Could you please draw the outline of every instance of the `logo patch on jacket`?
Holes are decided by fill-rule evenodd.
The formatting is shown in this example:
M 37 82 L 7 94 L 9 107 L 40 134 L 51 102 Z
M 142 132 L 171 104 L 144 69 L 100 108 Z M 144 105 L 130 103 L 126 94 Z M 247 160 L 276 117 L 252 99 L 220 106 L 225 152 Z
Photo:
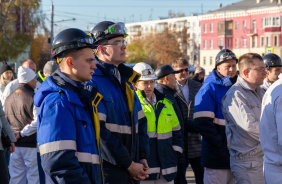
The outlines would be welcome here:
M 22 93 L 22 91 L 21 90 L 17 90 L 14 92 L 18 93 Z

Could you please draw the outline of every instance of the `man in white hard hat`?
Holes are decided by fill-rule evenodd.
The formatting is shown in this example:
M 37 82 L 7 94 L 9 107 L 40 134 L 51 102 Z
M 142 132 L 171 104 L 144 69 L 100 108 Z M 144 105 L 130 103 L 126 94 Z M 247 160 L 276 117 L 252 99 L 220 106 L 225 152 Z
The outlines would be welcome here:
M 150 154 L 148 158 L 149 172 L 149 178 L 145 179 L 145 181 L 141 181 L 141 184 L 173 184 L 175 178 L 177 174 L 177 167 L 178 161 L 183 151 L 183 141 L 181 133 L 181 127 L 177 116 L 173 107 L 173 102 L 164 95 L 154 88 L 157 77 L 155 76 L 154 71 L 151 66 L 142 62 L 135 65 L 133 69 L 142 75 L 140 79 L 135 86 L 137 89 L 136 93 L 141 103 L 142 107 L 147 119 L 147 127 L 148 133 L 150 140 Z

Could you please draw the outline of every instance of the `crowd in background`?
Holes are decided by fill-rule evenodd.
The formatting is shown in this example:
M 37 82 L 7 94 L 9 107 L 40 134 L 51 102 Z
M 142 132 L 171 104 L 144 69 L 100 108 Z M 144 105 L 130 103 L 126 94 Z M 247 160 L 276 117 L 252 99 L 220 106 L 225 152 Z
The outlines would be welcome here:
M 155 184 L 186 184 L 186 168 L 191 165 L 197 184 L 268 183 L 273 184 L 282 182 L 281 171 L 281 148 L 280 117 L 282 73 L 282 62 L 280 57 L 275 54 L 260 55 L 255 53 L 246 53 L 238 58 L 231 50 L 223 49 L 217 54 L 215 68 L 207 77 L 204 68 L 198 67 L 193 74 L 189 74 L 189 61 L 180 57 L 171 62 L 171 65 L 163 65 L 154 70 L 148 63 L 140 62 L 131 68 L 124 65 L 126 52 L 126 31 L 123 23 L 104 21 L 96 25 L 89 34 L 77 29 L 67 29 L 58 34 L 54 40 L 52 47 L 54 61 L 48 61 L 42 71 L 36 71 L 36 64 L 30 59 L 24 60 L 18 70 L 16 79 L 10 66 L 4 62 L 0 70 L 0 134 L 2 138 L 0 142 L 0 173 L 1 183 L 23 184 L 42 183 L 93 183 L 124 184 L 128 183 Z

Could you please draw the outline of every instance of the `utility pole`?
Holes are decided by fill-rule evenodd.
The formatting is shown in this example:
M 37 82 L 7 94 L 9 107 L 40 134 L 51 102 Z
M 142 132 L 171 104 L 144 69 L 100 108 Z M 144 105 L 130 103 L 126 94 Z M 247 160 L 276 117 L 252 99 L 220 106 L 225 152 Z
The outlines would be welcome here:
M 23 10 L 22 5 L 22 0 L 20 2 L 20 32 L 22 33 L 23 29 L 23 25 L 22 27 L 23 21 L 23 12 L 22 8 Z
M 50 1 L 52 1 L 51 8 L 51 28 L 50 43 L 50 51 L 52 51 L 53 36 L 53 32 L 54 20 L 54 11 L 53 0 Z M 50 54 L 50 59 L 52 59 L 52 54 Z

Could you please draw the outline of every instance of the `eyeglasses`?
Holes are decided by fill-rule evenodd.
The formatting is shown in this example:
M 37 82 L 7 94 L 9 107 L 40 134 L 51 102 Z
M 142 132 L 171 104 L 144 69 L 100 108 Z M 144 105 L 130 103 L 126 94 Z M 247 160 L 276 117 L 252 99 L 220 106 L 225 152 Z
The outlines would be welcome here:
M 259 67 L 261 68 L 247 68 L 250 70 L 255 70 L 261 72 L 266 70 L 268 68 L 264 67 Z
M 187 68 L 179 70 L 181 73 L 185 71 L 185 72 L 189 72 L 189 68 Z
M 112 45 L 116 46 L 121 47 L 124 45 L 125 46 L 127 46 L 127 42 L 125 40 L 123 41 L 118 41 L 111 44 L 103 44 L 106 45 Z
M 142 76 L 153 75 L 154 75 L 154 70 L 152 69 L 146 69 L 142 71 Z

